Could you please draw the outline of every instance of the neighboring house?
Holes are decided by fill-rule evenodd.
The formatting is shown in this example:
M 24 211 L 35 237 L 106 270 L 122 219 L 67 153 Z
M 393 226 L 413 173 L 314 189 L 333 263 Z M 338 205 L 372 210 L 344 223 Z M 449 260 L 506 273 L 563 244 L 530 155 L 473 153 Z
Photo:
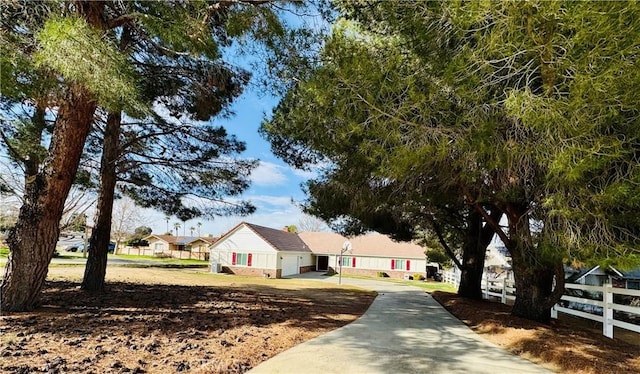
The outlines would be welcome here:
M 211 246 L 210 260 L 213 266 L 219 265 L 222 272 L 242 275 L 257 276 L 263 276 L 277 278 L 315 270 L 315 265 L 313 255 L 309 249 L 297 234 L 248 223 L 242 222 L 225 234 Z
M 565 269 L 565 282 L 570 283 L 595 286 L 601 286 L 606 283 L 610 283 L 609 278 L 619 278 L 624 276 L 622 273 L 614 268 L 604 269 L 598 265 L 590 268 L 570 269 Z
M 305 232 L 297 234 L 243 222 L 232 229 L 211 246 L 211 262 L 220 264 L 222 271 L 236 274 L 280 277 L 312 271 L 341 271 L 346 274 L 377 276 L 380 271 L 391 277 L 401 278 L 406 274 L 417 274 L 426 275 L 426 259 L 423 247 L 410 243 L 395 242 L 386 236 L 375 233 L 348 239 L 336 233 L 316 232 Z M 351 250 L 340 255 L 341 250 L 347 239 L 351 244 Z
M 620 277 L 614 277 L 613 282 L 614 286 L 619 287 L 630 289 L 640 290 L 640 268 L 638 268 L 628 271 L 619 271 L 623 275 Z
M 206 253 L 210 245 L 214 243 L 217 238 L 209 237 L 193 237 L 185 236 L 157 235 L 153 234 L 143 238 L 149 243 L 149 247 L 155 254 L 176 251 L 190 251 L 196 253 Z

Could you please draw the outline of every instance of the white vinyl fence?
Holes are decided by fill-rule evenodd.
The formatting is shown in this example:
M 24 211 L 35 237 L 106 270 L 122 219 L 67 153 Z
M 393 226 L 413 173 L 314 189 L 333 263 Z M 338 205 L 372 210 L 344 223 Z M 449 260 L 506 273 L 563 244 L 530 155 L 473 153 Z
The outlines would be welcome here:
M 565 284 L 565 293 L 560 302 L 552 308 L 552 318 L 557 318 L 559 312 L 602 323 L 603 329 L 603 335 L 613 339 L 614 326 L 620 328 L 640 333 L 640 290 L 627 289 L 614 287 L 609 283 L 602 286 L 594 286 L 575 284 Z M 515 288 L 512 280 L 492 280 L 485 276 L 482 283 L 483 294 L 485 299 L 492 297 L 499 299 L 503 303 L 515 300 Z M 458 287 L 460 274 L 456 270 L 450 270 L 443 273 L 443 281 Z
M 148 247 L 136 247 L 122 246 L 117 249 L 117 254 L 130 255 L 164 257 L 170 257 L 178 259 L 189 259 L 202 260 L 207 261 L 209 258 L 209 252 L 194 252 L 186 250 L 182 251 L 174 250 L 164 250 L 161 252 L 156 252 L 155 250 Z

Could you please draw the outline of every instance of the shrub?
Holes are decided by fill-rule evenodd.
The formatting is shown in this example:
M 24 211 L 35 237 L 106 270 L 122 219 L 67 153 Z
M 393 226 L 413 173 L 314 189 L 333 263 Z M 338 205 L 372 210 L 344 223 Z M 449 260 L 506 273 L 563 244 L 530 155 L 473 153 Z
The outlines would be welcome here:
M 390 276 L 386 273 L 382 271 L 378 271 L 377 274 L 378 277 L 382 277 L 385 278 Z
M 419 274 L 414 274 L 413 279 L 414 280 L 425 280 L 425 277 L 423 275 Z

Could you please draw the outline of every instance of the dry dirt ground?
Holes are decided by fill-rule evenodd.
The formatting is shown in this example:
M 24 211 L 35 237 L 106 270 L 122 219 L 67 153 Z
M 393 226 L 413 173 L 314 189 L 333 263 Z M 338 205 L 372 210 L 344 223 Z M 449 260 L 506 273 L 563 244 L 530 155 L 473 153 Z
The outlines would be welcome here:
M 602 331 L 570 318 L 566 318 L 556 321 L 550 326 L 511 316 L 509 306 L 485 301 L 473 301 L 461 298 L 451 293 L 436 291 L 431 295 L 452 314 L 469 326 L 478 334 L 513 353 L 562 373 L 606 374 L 631 373 L 640 373 L 640 344 L 632 344 L 633 340 L 626 342 L 618 339 L 612 340 L 601 335 Z
M 351 322 L 364 313 L 375 297 L 374 293 L 357 289 L 341 288 L 324 283 L 226 276 L 174 270 L 125 268 L 110 267 L 107 272 L 108 292 L 98 295 L 87 294 L 78 288 L 84 267 L 52 267 L 43 294 L 41 307 L 33 312 L 0 316 L 0 372 L 15 373 L 156 373 L 189 372 L 194 373 L 243 372 L 282 351 L 309 339 Z

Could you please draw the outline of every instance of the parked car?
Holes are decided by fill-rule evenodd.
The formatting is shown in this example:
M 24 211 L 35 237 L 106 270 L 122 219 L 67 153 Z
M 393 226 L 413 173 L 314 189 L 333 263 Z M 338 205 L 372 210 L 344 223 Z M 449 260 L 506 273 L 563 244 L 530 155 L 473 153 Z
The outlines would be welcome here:
M 433 277 L 434 281 L 441 282 L 442 282 L 443 278 L 442 273 L 435 273 Z
M 73 245 L 65 247 L 64 250 L 68 252 L 82 252 L 84 247 L 84 244 L 80 243 L 80 244 Z
M 84 244 L 81 244 L 83 243 L 75 245 L 67 246 L 64 250 L 68 252 L 82 252 L 84 248 Z M 114 253 L 116 247 L 116 243 L 114 242 L 109 242 L 108 247 L 108 253 Z M 88 252 L 89 248 L 87 248 Z

